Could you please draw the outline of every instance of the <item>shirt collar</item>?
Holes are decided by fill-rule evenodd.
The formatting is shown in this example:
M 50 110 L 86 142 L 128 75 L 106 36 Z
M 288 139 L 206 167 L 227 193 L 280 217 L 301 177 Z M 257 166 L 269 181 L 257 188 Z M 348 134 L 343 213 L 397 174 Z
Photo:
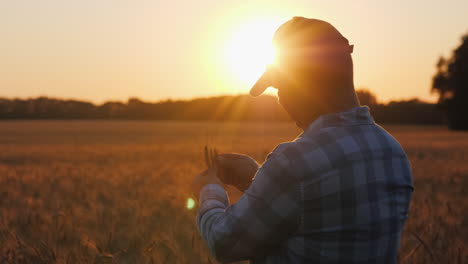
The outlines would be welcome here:
M 348 126 L 371 124 L 375 123 L 369 111 L 369 107 L 365 106 L 358 106 L 345 111 L 341 112 L 322 115 L 309 125 L 300 136 L 301 137 L 305 134 L 311 133 L 327 127 Z

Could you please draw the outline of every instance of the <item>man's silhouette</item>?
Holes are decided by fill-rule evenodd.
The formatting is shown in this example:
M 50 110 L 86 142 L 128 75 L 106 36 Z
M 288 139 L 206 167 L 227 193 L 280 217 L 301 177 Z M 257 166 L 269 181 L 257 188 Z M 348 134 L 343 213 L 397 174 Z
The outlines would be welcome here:
M 399 243 L 404 221 L 407 217 L 413 186 L 410 165 L 402 148 L 392 136 L 374 122 L 367 107 L 360 105 L 354 90 L 352 54 L 353 46 L 329 23 L 320 20 L 295 17 L 278 28 L 274 36 L 273 41 L 278 51 L 277 62 L 268 68 L 251 90 L 252 95 L 257 96 L 270 86 L 278 89 L 279 102 L 304 132 L 293 141 L 278 145 L 259 168 L 254 160 L 244 155 L 226 154 L 218 156 L 218 166 L 199 175 L 194 183 L 194 191 L 200 194 L 197 224 L 200 232 L 215 257 L 222 262 L 227 262 L 250 259 L 254 263 L 396 263 Z M 221 182 L 234 185 L 245 193 L 237 203 L 231 204 Z

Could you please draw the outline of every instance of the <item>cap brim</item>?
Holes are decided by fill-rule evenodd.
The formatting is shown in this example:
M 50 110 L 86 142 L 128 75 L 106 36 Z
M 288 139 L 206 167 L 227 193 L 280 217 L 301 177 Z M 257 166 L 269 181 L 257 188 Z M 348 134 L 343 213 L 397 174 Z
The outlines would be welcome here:
M 253 86 L 250 91 L 250 95 L 254 96 L 255 97 L 261 95 L 266 89 L 272 85 L 271 82 L 270 74 L 268 68 L 261 76 Z

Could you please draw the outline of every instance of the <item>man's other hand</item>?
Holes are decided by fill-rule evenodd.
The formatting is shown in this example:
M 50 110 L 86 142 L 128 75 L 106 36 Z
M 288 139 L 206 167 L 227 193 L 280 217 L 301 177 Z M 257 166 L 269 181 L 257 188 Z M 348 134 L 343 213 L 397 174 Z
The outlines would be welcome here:
M 218 170 L 217 175 L 223 183 L 235 186 L 238 189 L 243 192 L 249 187 L 260 165 L 252 158 L 246 155 L 230 153 L 222 154 L 217 156 L 217 160 Z
M 191 185 L 193 195 L 198 199 L 201 190 L 205 185 L 210 184 L 218 184 L 222 186 L 223 184 L 217 176 L 216 176 L 218 168 L 216 166 L 212 166 L 198 175 L 197 175 L 193 181 L 192 182 L 192 187 Z

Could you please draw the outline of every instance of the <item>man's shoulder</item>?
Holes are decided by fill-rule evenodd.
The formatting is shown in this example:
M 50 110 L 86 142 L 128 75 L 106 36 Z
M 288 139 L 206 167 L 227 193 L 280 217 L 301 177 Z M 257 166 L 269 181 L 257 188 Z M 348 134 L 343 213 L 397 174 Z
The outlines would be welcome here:
M 382 152 L 382 150 L 391 150 L 392 154 L 404 155 L 404 152 L 398 142 L 386 131 L 381 127 L 375 124 L 370 125 L 346 126 L 328 127 L 312 133 L 305 133 L 292 141 L 279 144 L 268 156 L 282 160 L 283 164 L 299 163 L 316 164 L 314 165 L 326 164 L 343 159 L 352 159 L 357 157 L 361 157 L 363 153 L 367 155 L 375 155 Z
M 290 160 L 294 160 L 299 157 L 316 149 L 322 148 L 323 146 L 335 141 L 340 136 L 337 134 L 343 134 L 342 131 L 338 131 L 337 129 L 327 129 L 319 132 L 313 133 L 304 133 L 295 139 L 291 141 L 287 142 L 283 142 L 279 144 L 269 153 L 268 157 L 273 157 L 277 158 Z
M 282 166 L 280 167 L 288 167 L 290 170 L 292 166 L 297 168 L 298 164 L 304 163 L 307 156 L 310 156 L 312 153 L 321 148 L 321 146 L 314 138 L 308 137 L 304 137 L 300 136 L 292 141 L 280 143 L 268 154 L 267 158 L 267 162 L 274 163 Z

